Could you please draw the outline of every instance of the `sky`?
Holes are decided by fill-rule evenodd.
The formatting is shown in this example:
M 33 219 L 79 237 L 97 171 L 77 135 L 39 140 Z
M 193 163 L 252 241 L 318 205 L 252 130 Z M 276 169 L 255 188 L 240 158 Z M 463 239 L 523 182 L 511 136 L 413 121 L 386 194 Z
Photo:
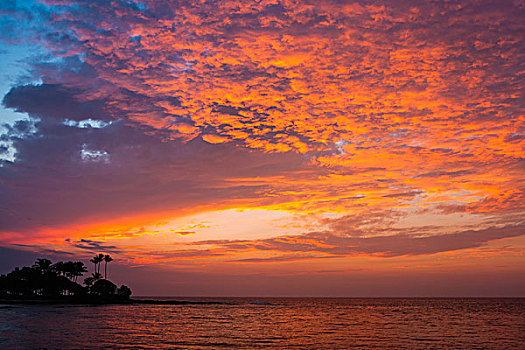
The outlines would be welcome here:
M 385 1 L 299 0 L 113 0 L 13 0 L 0 3 L 0 274 L 39 258 L 85 261 L 98 252 L 111 254 L 110 279 L 130 286 L 135 295 L 214 296 L 525 296 L 525 43 L 525 1 L 517 0 Z

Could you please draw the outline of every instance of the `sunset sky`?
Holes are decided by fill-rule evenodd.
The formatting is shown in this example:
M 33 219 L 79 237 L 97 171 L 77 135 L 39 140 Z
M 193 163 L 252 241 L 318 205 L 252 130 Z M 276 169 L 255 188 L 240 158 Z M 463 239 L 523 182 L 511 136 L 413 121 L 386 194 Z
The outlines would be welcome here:
M 111 254 L 116 260 L 109 265 L 110 279 L 129 285 L 136 295 L 168 295 L 457 296 L 525 296 L 525 0 L 422 1 L 262 0 L 11 0 L 0 2 L 0 254 L 0 274 L 44 256 L 54 261 L 82 259 L 92 269 L 88 259 L 98 252 Z

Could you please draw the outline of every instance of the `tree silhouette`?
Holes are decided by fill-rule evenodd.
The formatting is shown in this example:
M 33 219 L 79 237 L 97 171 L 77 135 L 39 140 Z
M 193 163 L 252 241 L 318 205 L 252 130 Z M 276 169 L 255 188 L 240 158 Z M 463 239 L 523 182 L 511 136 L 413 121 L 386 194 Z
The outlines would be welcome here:
M 101 280 L 96 281 L 90 289 L 90 292 L 95 295 L 109 297 L 115 295 L 117 290 L 117 286 L 113 283 L 109 281 L 104 279 L 99 279 Z
M 99 254 L 94 256 L 90 261 L 91 262 L 94 264 L 94 273 L 99 273 L 100 271 L 100 264 L 103 260 L 104 259 L 104 255 L 100 253 Z M 98 270 L 97 268 L 98 265 Z
M 88 287 L 90 287 L 96 282 L 102 278 L 102 276 L 98 273 L 96 272 L 91 275 L 93 276 L 88 277 L 84 280 L 84 284 Z
M 84 283 L 88 288 L 92 286 L 94 282 L 94 280 L 92 276 L 91 276 L 89 277 L 88 277 L 84 279 Z
M 91 259 L 90 258 L 90 262 L 94 264 L 94 273 L 96 273 L 96 270 L 98 261 L 98 257 L 97 255 L 95 256 Z
M 107 264 L 113 260 L 109 255 L 98 254 L 91 260 L 95 265 L 95 272 L 84 280 L 85 288 L 77 283 L 77 278 L 83 275 L 87 270 L 84 263 L 70 261 L 53 263 L 47 259 L 37 259 L 31 267 L 16 268 L 9 273 L 0 275 L 0 298 L 29 300 L 36 299 L 53 300 L 70 300 L 74 302 L 114 302 L 128 300 L 132 292 L 125 285 L 118 289 L 115 284 L 107 280 Z M 104 277 L 98 272 L 102 261 L 105 261 Z
M 106 254 L 104 257 L 105 265 L 104 275 L 104 279 L 107 279 L 107 264 L 112 261 L 113 261 L 113 260 L 110 255 Z
M 123 299 L 129 299 L 132 293 L 130 288 L 125 285 L 122 285 L 119 289 L 118 287 L 117 294 Z
M 104 254 L 99 253 L 97 256 L 98 268 L 97 273 L 100 273 L 101 262 L 104 260 Z
M 63 267 L 64 273 L 63 271 L 64 276 L 65 276 L 71 280 L 74 280 L 75 272 L 75 263 L 70 261 L 71 262 L 67 262 L 63 263 Z
M 40 258 L 36 260 L 34 266 L 33 264 L 33 268 L 34 268 L 42 272 L 42 273 L 46 273 L 50 271 L 51 269 L 52 262 L 48 259 L 40 259 Z
M 83 273 L 88 271 L 83 262 L 74 262 L 72 267 L 72 271 L 71 273 L 73 277 L 75 283 L 77 282 L 77 278 L 83 275 Z
M 65 296 L 80 296 L 86 294 L 87 291 L 81 286 L 72 280 L 86 271 L 82 262 L 58 262 L 54 265 L 49 259 L 37 259 L 35 263 L 30 267 L 16 268 L 6 275 L 0 275 L 0 295 L 10 298 L 39 298 L 56 299 Z
M 66 275 L 67 267 L 65 263 L 60 261 L 56 263 L 52 265 L 51 264 L 51 269 L 56 272 L 60 275 L 62 276 Z

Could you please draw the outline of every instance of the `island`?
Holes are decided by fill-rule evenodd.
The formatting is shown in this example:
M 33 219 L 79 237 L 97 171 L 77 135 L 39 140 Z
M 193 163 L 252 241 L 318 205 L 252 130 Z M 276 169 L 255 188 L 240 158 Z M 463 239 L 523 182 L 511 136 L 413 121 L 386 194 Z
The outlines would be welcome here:
M 108 279 L 108 263 L 114 260 L 110 255 L 99 253 L 90 260 L 94 267 L 93 273 L 83 280 L 83 286 L 77 282 L 88 271 L 84 263 L 79 261 L 61 261 L 54 263 L 50 260 L 45 258 L 38 258 L 32 266 L 17 267 L 9 273 L 0 275 L 0 304 L 141 304 L 181 305 L 188 304 L 224 304 L 223 302 L 170 300 L 131 299 L 132 290 L 124 284 L 119 287 Z M 104 263 L 104 275 L 101 274 L 102 263 Z
M 132 301 L 130 297 L 132 293 L 130 288 L 125 285 L 118 287 L 107 278 L 107 264 L 113 260 L 110 255 L 100 253 L 90 260 L 94 265 L 94 271 L 91 276 L 85 278 L 82 285 L 77 282 L 88 270 L 83 262 L 77 261 L 57 262 L 53 264 L 51 260 L 43 258 L 37 259 L 33 265 L 15 269 L 8 273 L 0 275 L 0 302 L 17 302 L 50 303 L 54 302 L 61 303 L 128 303 Z M 104 262 L 104 276 L 99 272 Z

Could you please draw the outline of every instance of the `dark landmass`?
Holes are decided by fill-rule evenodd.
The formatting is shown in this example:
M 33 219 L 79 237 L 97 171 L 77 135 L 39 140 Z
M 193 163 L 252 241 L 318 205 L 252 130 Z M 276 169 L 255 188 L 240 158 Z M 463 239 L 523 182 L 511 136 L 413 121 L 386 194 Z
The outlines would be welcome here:
M 183 300 L 179 301 L 175 300 L 142 300 L 144 299 L 138 300 L 130 299 L 132 304 L 145 304 L 168 305 L 217 305 L 232 304 L 230 303 L 214 301 L 187 301 Z
M 13 305 L 11 304 L 30 305 L 50 305 L 67 304 L 78 305 L 82 304 L 101 305 L 111 304 L 134 305 L 146 304 L 151 305 L 213 305 L 230 304 L 223 302 L 206 301 L 206 302 L 178 300 L 141 300 L 129 299 L 125 300 L 119 299 L 107 299 L 95 298 L 91 299 L 89 298 L 85 299 L 81 298 L 76 299 L 72 298 L 70 299 L 0 299 L 0 304 L 6 304 Z
M 100 305 L 111 304 L 134 305 L 140 304 L 161 305 L 197 305 L 226 304 L 221 302 L 173 300 L 137 299 L 131 299 L 131 289 L 124 285 L 118 288 L 115 284 L 107 279 L 107 264 L 113 260 L 109 255 L 99 254 L 90 260 L 94 265 L 94 271 L 92 275 L 84 279 L 84 286 L 77 283 L 77 279 L 83 276 L 87 269 L 82 262 L 58 262 L 54 264 L 49 259 L 37 259 L 34 265 L 30 267 L 17 268 L 5 275 L 0 275 L 0 304 L 49 305 L 79 304 Z M 104 278 L 100 272 L 102 263 L 105 262 L 104 271 Z
M 90 260 L 94 265 L 94 271 L 92 275 L 84 279 L 84 286 L 80 285 L 76 280 L 88 271 L 82 262 L 58 262 L 54 264 L 49 259 L 37 259 L 34 265 L 30 267 L 17 268 L 5 275 L 0 275 L 0 302 L 10 304 L 20 303 L 45 304 L 109 304 L 128 304 L 132 302 L 130 298 L 132 293 L 130 288 L 124 285 L 118 287 L 112 282 L 107 279 L 107 264 L 113 260 L 109 255 L 99 254 Z M 105 262 L 104 271 L 104 278 L 100 272 L 102 262 Z
M 49 259 L 37 259 L 34 265 L 30 267 L 17 268 L 5 275 L 0 275 L 0 304 L 50 305 L 55 304 L 87 304 L 91 305 L 112 304 L 135 305 L 139 304 L 162 305 L 197 305 L 226 304 L 222 302 L 174 300 L 131 299 L 131 289 L 124 285 L 118 288 L 115 284 L 107 279 L 107 264 L 113 260 L 109 255 L 99 254 L 90 260 L 94 265 L 94 271 L 92 275 L 84 279 L 84 286 L 80 285 L 76 280 L 88 271 L 82 262 L 58 262 L 54 264 Z M 105 262 L 104 271 L 104 278 L 100 272 L 102 262 Z

